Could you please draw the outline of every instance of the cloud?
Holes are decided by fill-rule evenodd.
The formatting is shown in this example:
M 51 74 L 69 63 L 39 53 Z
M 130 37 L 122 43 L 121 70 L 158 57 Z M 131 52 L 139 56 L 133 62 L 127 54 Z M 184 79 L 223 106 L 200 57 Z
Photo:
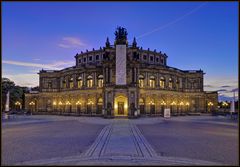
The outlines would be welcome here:
M 232 98 L 233 96 L 233 89 L 235 92 L 235 96 L 238 96 L 238 77 L 232 76 L 223 76 L 225 75 L 219 76 L 213 76 L 207 75 L 204 79 L 204 85 L 205 83 L 204 90 L 205 91 L 218 91 L 219 95 L 220 96 L 224 96 L 224 100 L 225 99 L 228 99 L 226 97 Z
M 62 42 L 58 44 L 59 47 L 66 48 L 75 48 L 79 47 L 86 46 L 86 45 L 83 41 L 78 38 L 74 37 L 63 37 L 62 40 Z
M 214 86 L 210 85 L 204 85 L 204 87 L 210 87 L 210 88 Z
M 67 66 L 71 66 L 74 65 L 75 61 L 59 61 L 49 64 L 44 64 L 36 63 L 26 62 L 16 61 L 6 60 L 1 61 L 5 64 L 17 65 L 19 66 L 34 67 L 49 69 L 61 70 L 63 68 Z
M 238 88 L 234 88 L 236 89 L 232 89 L 231 92 L 236 92 L 240 89 Z
M 22 74 L 4 75 L 4 77 L 8 78 L 13 81 L 14 81 L 15 84 L 20 86 L 24 86 L 31 87 L 38 86 L 39 84 L 39 77 L 37 73 L 35 74 Z
M 231 87 L 232 86 L 226 85 L 220 87 L 223 88 Z
M 218 89 L 220 90 L 215 90 L 219 92 L 224 92 L 228 90 L 224 89 Z

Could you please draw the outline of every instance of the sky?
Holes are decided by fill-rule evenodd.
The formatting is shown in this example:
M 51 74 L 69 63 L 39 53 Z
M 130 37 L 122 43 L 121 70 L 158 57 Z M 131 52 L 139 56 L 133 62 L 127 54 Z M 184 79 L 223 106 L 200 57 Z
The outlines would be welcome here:
M 219 91 L 219 95 L 222 99 L 234 96 L 232 90 L 238 90 L 238 28 L 239 24 L 238 19 L 238 2 L 2 2 L 2 76 L 11 79 L 18 85 L 32 87 L 39 85 L 38 73 L 40 69 L 62 69 L 67 67 L 74 66 L 75 60 L 74 56 L 82 51 L 97 49 L 104 47 L 107 36 L 113 45 L 115 36 L 114 32 L 117 26 L 122 26 L 126 28 L 128 32 L 128 42 L 132 43 L 133 38 L 136 37 L 138 46 L 148 49 L 160 51 L 168 55 L 167 65 L 184 70 L 197 70 L 201 69 L 206 73 L 204 76 L 204 91 Z

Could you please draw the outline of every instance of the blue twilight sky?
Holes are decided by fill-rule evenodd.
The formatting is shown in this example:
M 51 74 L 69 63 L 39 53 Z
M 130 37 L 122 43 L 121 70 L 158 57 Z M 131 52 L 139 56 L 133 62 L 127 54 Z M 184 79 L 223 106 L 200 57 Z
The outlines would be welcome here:
M 38 77 L 37 72 L 41 69 L 59 69 L 74 65 L 74 58 L 75 54 L 83 51 L 95 49 L 105 45 L 106 37 L 109 37 L 111 43 L 114 43 L 114 31 L 118 25 L 127 28 L 128 34 L 128 40 L 130 44 L 135 36 L 137 39 L 137 43 L 145 49 L 149 48 L 152 50 L 162 51 L 168 55 L 168 65 L 185 70 L 197 70 L 202 69 L 206 74 L 204 79 L 205 90 L 220 90 L 220 95 L 228 96 L 232 96 L 232 89 L 238 88 L 238 2 L 2 2 L 2 58 L 3 64 L 2 71 L 3 77 L 8 77 L 17 84 L 23 86 L 34 86 L 38 85 Z

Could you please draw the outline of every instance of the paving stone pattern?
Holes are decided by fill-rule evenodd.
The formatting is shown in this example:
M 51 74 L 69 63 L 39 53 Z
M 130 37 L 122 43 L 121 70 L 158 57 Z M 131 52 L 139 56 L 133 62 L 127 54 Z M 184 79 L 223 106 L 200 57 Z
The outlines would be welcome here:
M 141 132 L 133 122 L 127 119 L 114 119 L 106 126 L 102 130 L 94 142 L 86 151 L 79 155 L 74 156 L 54 158 L 41 160 L 29 161 L 18 163 L 18 165 L 81 165 L 221 165 L 221 164 L 214 162 L 193 159 L 173 157 L 164 157 L 157 154 L 148 142 L 144 137 Z

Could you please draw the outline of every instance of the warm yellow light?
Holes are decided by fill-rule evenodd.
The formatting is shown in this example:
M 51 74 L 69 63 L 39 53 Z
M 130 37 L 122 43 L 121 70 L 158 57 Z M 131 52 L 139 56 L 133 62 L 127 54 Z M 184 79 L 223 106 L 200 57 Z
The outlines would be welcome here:
M 14 105 L 20 105 L 22 104 L 18 101 L 14 103 L 16 104 Z
M 114 107 L 115 110 L 116 108 L 117 110 L 118 106 L 115 102 Z
M 63 103 L 61 101 L 57 104 L 62 105 Z
M 185 105 L 189 106 L 189 101 L 188 103 L 187 101 Z
M 94 104 L 92 101 L 89 101 L 87 104 L 89 105 Z
M 70 105 L 72 104 L 68 101 L 66 101 L 66 105 Z
M 77 100 L 76 105 L 81 105 L 81 103 L 82 102 L 78 101 Z
M 55 100 L 53 103 L 53 105 L 56 105 L 57 104 Z
M 167 104 L 163 101 L 162 100 L 161 105 L 165 105 Z
M 126 102 L 124 105 L 125 110 L 126 109 L 128 109 L 128 106 Z
M 228 103 L 224 102 L 221 104 L 224 106 L 228 106 Z
M 150 105 L 154 105 L 154 102 L 150 101 L 149 103 Z
M 184 105 L 183 101 L 182 103 L 181 101 L 179 105 Z
M 35 103 L 33 101 L 28 104 L 30 105 L 35 105 Z
M 209 101 L 208 106 L 213 106 L 213 104 L 214 103 L 210 102 Z
M 172 105 L 176 105 L 176 102 L 174 101 L 170 104 Z

